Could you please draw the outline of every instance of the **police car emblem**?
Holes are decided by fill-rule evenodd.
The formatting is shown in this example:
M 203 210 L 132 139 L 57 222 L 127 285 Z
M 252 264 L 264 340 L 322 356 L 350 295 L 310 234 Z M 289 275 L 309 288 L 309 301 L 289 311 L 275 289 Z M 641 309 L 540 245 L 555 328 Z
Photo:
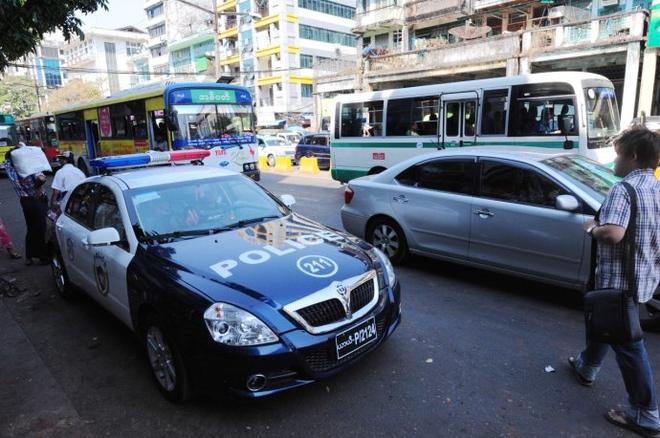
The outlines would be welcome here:
M 352 316 L 350 295 L 345 285 L 338 283 L 336 286 L 336 291 L 338 294 L 344 308 L 345 314 L 346 312 L 346 317 L 350 319 Z
M 94 259 L 94 271 L 97 288 L 99 292 L 103 295 L 107 295 L 109 290 L 109 279 L 107 267 L 105 260 L 103 256 L 99 254 L 95 254 Z

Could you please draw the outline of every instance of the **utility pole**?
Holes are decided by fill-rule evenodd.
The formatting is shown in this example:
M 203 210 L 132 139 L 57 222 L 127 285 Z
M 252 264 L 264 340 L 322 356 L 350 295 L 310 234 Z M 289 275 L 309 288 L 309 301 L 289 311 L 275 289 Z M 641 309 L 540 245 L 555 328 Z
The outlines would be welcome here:
M 215 71 L 216 79 L 220 77 L 219 46 L 219 20 L 217 10 L 217 0 L 213 0 L 213 9 L 214 31 L 214 52 L 215 56 L 214 61 L 215 67 Z
M 39 88 L 40 88 L 38 84 L 37 73 L 34 69 L 33 71 L 34 77 L 33 75 L 35 90 L 37 103 L 39 112 L 42 112 L 41 99 Z

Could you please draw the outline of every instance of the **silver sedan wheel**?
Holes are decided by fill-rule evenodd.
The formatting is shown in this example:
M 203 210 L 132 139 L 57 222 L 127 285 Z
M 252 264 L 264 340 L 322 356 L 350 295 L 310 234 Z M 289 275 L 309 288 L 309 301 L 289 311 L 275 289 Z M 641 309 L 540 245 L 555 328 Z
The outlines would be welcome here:
M 53 255 L 51 262 L 51 268 L 54 281 L 57 289 L 59 293 L 64 293 L 65 289 L 65 282 L 64 271 L 59 256 Z
M 146 338 L 147 346 L 147 350 L 152 370 L 158 382 L 165 390 L 169 392 L 173 391 L 176 385 L 176 371 L 171 350 L 161 330 L 157 327 L 152 326 L 148 329 Z
M 390 258 L 396 254 L 400 246 L 400 239 L 395 229 L 387 224 L 380 224 L 373 230 L 373 245 L 385 253 Z
M 645 303 L 639 304 L 640 312 L 640 319 L 643 323 L 645 322 L 653 324 L 653 325 L 660 324 L 660 289 L 658 289 L 652 299 Z

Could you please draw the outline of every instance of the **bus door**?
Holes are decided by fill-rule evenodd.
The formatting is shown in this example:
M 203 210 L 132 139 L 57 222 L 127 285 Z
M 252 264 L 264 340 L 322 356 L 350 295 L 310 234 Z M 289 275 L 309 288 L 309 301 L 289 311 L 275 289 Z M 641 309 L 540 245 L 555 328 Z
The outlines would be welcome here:
M 99 129 L 97 120 L 85 120 L 88 157 L 91 160 L 101 155 L 100 147 L 101 147 L 99 139 Z
M 165 151 L 169 149 L 167 131 L 164 114 L 164 110 L 156 110 L 154 111 L 149 111 L 148 114 L 150 146 L 150 149 L 155 150 Z
M 449 147 L 457 147 L 470 146 L 476 144 L 476 136 L 478 96 L 477 91 L 473 92 L 449 94 L 442 95 L 442 145 L 444 148 Z

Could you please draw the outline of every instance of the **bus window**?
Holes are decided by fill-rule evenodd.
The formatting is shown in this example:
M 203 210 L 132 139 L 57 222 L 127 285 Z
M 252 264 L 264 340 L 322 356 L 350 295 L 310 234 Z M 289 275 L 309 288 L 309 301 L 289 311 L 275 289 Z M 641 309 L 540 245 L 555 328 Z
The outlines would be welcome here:
M 402 99 L 395 99 L 388 101 L 387 114 L 387 136 L 437 135 L 438 129 L 438 98 L 433 96 Z
M 83 140 L 86 138 L 83 120 L 83 112 L 75 112 L 73 113 L 67 113 L 57 116 L 57 122 L 59 130 L 59 136 L 61 140 Z
M 383 101 L 375 101 L 373 102 L 357 103 L 343 104 L 341 112 L 341 137 L 361 137 L 382 136 L 383 132 L 382 128 L 383 116 Z
M 475 136 L 476 116 L 476 101 L 466 101 L 464 104 L 464 136 Z
M 459 136 L 460 116 L 460 110 L 461 102 L 448 102 L 445 107 L 445 136 L 452 137 Z
M 110 115 L 112 127 L 112 137 L 117 138 L 128 138 L 147 139 L 147 128 L 145 116 L 145 111 L 144 100 L 139 101 L 135 101 L 116 104 L 110 106 Z
M 575 101 L 572 89 L 569 84 L 531 84 L 512 87 L 512 106 L 511 117 L 509 123 L 511 136 L 536 136 L 559 135 L 577 135 L 577 124 L 575 106 Z
M 163 109 L 149 112 L 152 126 L 153 135 L 152 142 L 152 149 L 164 151 L 168 149 L 167 136 L 167 129 L 166 127 Z
M 481 135 L 505 135 L 505 122 L 507 115 L 507 105 L 508 89 L 503 89 L 501 90 L 490 90 L 484 91 L 483 97 Z

